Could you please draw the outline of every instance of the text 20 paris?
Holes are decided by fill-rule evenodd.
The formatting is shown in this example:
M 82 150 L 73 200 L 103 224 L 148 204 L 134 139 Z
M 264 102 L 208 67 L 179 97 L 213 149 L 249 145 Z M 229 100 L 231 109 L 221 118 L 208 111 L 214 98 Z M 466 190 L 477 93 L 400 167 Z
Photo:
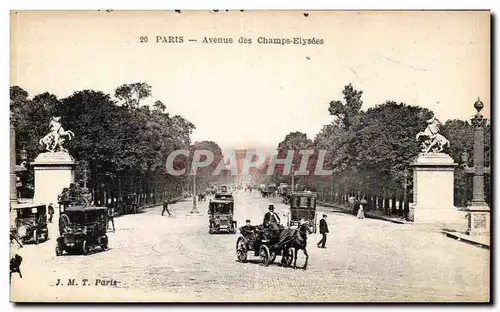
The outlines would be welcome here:
M 254 43 L 261 44 L 288 45 L 320 45 L 324 44 L 324 39 L 312 37 L 307 38 L 303 37 L 293 37 L 287 38 L 283 37 L 279 38 L 273 37 L 263 37 L 253 38 L 241 37 L 237 38 L 229 37 L 204 37 L 200 39 L 192 38 L 187 38 L 183 36 L 156 36 L 152 37 L 144 36 L 139 36 L 139 42 L 142 43 L 177 44 L 192 42 L 196 42 L 206 44 L 231 44 L 235 43 L 242 44 L 250 44 Z

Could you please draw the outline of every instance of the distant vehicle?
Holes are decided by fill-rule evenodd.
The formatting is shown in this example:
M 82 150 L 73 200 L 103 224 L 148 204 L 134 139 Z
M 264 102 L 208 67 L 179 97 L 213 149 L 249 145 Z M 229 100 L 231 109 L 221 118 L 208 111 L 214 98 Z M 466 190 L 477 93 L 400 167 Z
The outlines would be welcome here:
M 128 193 L 130 194 L 125 194 L 123 197 L 122 211 L 125 213 L 129 214 L 131 213 L 136 214 L 138 210 L 138 205 L 137 194 L 135 193 Z
M 278 188 L 279 195 L 283 197 L 284 196 L 286 195 L 289 190 L 289 185 L 285 183 L 281 183 Z
M 225 232 L 235 234 L 237 227 L 237 222 L 233 220 L 234 208 L 234 201 L 231 196 L 231 198 L 217 199 L 212 200 L 209 204 L 209 233 L 212 234 L 216 233 Z
M 23 243 L 32 242 L 37 244 L 41 241 L 47 241 L 49 237 L 48 229 L 47 224 L 47 209 L 46 205 L 39 205 L 35 206 L 22 206 L 13 208 L 17 214 L 15 221 L 16 233 Z
M 297 227 L 300 225 L 300 221 L 303 220 L 309 223 L 310 230 L 314 233 L 318 232 L 317 231 L 317 225 L 316 202 L 317 193 L 307 192 L 295 192 L 290 195 L 290 210 L 288 216 L 288 223 L 287 221 L 289 227 Z

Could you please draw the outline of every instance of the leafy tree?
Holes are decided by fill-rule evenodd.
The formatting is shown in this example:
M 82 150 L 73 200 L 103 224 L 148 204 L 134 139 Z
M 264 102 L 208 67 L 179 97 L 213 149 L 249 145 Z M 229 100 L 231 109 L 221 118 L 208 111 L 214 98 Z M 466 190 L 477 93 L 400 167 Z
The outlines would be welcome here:
M 425 129 L 426 121 L 434 114 L 426 109 L 389 101 L 383 104 L 367 110 L 353 127 L 355 135 L 351 135 L 349 144 L 354 147 L 355 151 L 353 160 L 358 172 L 364 176 L 362 180 L 367 189 L 372 189 L 384 192 L 400 192 L 403 179 L 402 172 L 409 168 L 409 164 L 419 152 L 420 148 L 415 139 L 417 133 Z
M 342 92 L 344 96 L 345 104 L 338 100 L 331 101 L 329 105 L 329 113 L 337 118 L 336 123 L 345 130 L 349 129 L 355 121 L 356 118 L 359 113 L 362 106 L 363 102 L 361 98 L 363 92 L 355 90 L 352 84 L 348 84 Z
M 143 99 L 151 96 L 151 86 L 145 83 L 141 82 L 135 82 L 137 83 L 124 84 L 119 87 L 115 90 L 115 97 L 122 101 L 124 106 L 131 108 L 140 108 L 140 103 Z

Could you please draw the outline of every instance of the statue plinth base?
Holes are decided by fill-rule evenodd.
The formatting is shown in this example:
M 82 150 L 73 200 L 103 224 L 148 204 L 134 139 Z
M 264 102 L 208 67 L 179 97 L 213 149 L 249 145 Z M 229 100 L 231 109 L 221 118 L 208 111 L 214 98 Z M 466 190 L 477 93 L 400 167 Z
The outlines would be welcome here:
M 449 155 L 442 153 L 425 153 L 418 156 L 411 165 L 414 171 L 413 175 L 414 193 L 413 203 L 410 207 L 410 220 L 416 223 L 465 223 L 465 213 L 457 209 L 454 205 L 454 170 L 457 165 Z
M 33 201 L 35 203 L 48 204 L 52 203 L 55 207 L 57 204 L 57 198 L 64 188 L 68 188 L 70 184 L 74 182 L 74 174 L 75 160 L 66 152 L 48 152 L 39 154 L 33 163 L 31 163 L 34 169 L 34 183 L 35 189 Z
M 486 236 L 490 235 L 490 208 L 485 201 L 479 202 L 472 202 L 470 206 L 468 206 L 466 211 L 468 219 L 468 225 L 466 234 L 474 236 Z

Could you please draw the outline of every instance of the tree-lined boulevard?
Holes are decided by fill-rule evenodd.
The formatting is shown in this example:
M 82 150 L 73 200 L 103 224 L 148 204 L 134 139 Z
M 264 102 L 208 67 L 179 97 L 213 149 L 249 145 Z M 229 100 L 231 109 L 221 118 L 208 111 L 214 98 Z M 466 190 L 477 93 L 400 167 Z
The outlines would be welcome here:
M 24 161 L 28 170 L 20 172 L 19 193 L 25 197 L 32 197 L 34 178 L 28 164 L 41 152 L 40 138 L 47 134 L 51 117 L 57 116 L 64 128 L 76 134 L 66 145 L 69 153 L 76 160 L 75 183 L 90 189 L 94 205 L 117 209 L 116 232 L 109 233 L 109 250 L 85 256 L 56 256 L 55 252 L 59 215 L 49 224 L 50 240 L 36 245 L 27 244 L 17 252 L 23 257 L 23 279 L 14 274 L 12 282 L 12 301 L 58 300 L 123 301 L 372 301 L 419 302 L 488 301 L 490 294 L 489 251 L 446 238 L 437 227 L 414 224 L 396 224 L 373 219 L 359 219 L 331 208 L 318 205 L 317 214 L 326 213 L 330 230 L 326 249 L 316 248 L 319 232 L 308 237 L 309 265 L 308 270 L 295 270 L 275 264 L 265 267 L 250 253 L 248 263 L 236 262 L 236 235 L 210 235 L 208 229 L 207 202 L 197 202 L 197 208 L 203 215 L 190 214 L 196 211 L 190 197 L 170 205 L 171 216 L 163 217 L 161 203 L 167 200 L 202 193 L 214 185 L 230 184 L 244 186 L 235 193 L 234 215 L 239 227 L 249 218 L 256 225 L 260 225 L 269 204 L 274 204 L 278 213 L 287 213 L 289 208 L 277 197 L 262 198 L 258 192 L 248 192 L 243 184 L 291 184 L 294 191 L 306 189 L 317 193 L 319 202 L 331 207 L 348 205 L 350 197 L 367 200 L 367 211 L 388 215 L 404 213 L 412 199 L 411 160 L 421 151 L 416 137 L 435 116 L 430 110 L 390 101 L 362 111 L 362 93 L 350 84 L 345 87 L 342 101 L 334 100 L 324 107 L 333 118 L 313 139 L 300 132 L 290 132 L 277 146 L 277 159 L 283 160 L 293 150 L 291 174 L 284 174 L 284 164 L 277 164 L 272 175 L 266 174 L 275 159 L 251 170 L 248 177 L 228 173 L 216 174 L 228 151 L 223 151 L 217 143 L 209 140 L 192 142 L 191 135 L 196 126 L 181 116 L 171 116 L 165 104 L 158 99 L 151 105 L 143 104 L 145 99 L 152 97 L 152 88 L 143 82 L 119 86 L 113 97 L 100 91 L 82 90 L 62 99 L 48 93 L 32 96 L 20 87 L 11 87 L 11 109 L 16 141 L 16 156 Z M 465 207 L 472 196 L 468 165 L 472 160 L 463 154 L 472 154 L 474 130 L 468 121 L 448 120 L 439 129 L 451 141 L 446 151 L 459 166 L 455 172 L 455 206 Z M 131 193 L 136 193 L 140 214 L 122 214 L 123 197 Z M 207 163 L 190 176 L 193 158 L 200 150 L 209 150 L 214 157 L 196 160 Z M 169 175 L 167 157 L 179 149 L 190 152 L 172 160 L 173 169 L 187 171 L 181 175 Z M 312 174 L 298 175 L 304 153 L 300 151 L 311 151 L 306 168 Z M 490 129 L 486 126 L 485 165 L 489 165 Z M 326 176 L 314 175 L 317 163 L 333 174 Z M 299 252 L 298 266 L 303 264 L 304 256 Z M 489 194 L 489 178 L 485 177 L 486 193 Z
M 51 240 L 40 245 L 27 245 L 18 252 L 27 260 L 23 264 L 23 279 L 13 275 L 11 295 L 13 300 L 46 300 L 47 296 L 59 301 L 71 300 L 124 301 L 316 301 L 358 302 L 365 301 L 387 302 L 396 301 L 424 302 L 484 301 L 489 299 L 489 251 L 456 241 L 424 227 L 391 223 L 372 219 L 359 220 L 350 215 L 334 212 L 330 208 L 318 207 L 318 213 L 327 213 L 330 231 L 326 249 L 319 249 L 314 245 L 320 238 L 319 233 L 308 236 L 309 266 L 306 271 L 272 265 L 265 267 L 258 263 L 258 258 L 249 254 L 250 263 L 237 263 L 235 248 L 237 235 L 208 235 L 207 203 L 198 205 L 204 216 L 188 216 L 193 204 L 188 200 L 169 206 L 173 217 L 161 217 L 161 206 L 149 208 L 136 215 L 128 215 L 116 218 L 116 233 L 109 233 L 111 250 L 86 256 L 55 256 L 54 252 L 57 223 L 49 224 Z M 235 195 L 235 215 L 240 227 L 248 217 L 255 224 L 261 223 L 268 204 L 274 204 L 278 213 L 286 213 L 287 207 L 276 199 L 263 199 L 255 192 L 237 191 Z M 95 284 L 96 279 L 117 281 L 116 286 Z M 303 264 L 304 255 L 300 254 L 298 264 Z M 67 285 L 70 279 L 75 279 L 75 286 Z M 88 279 L 89 286 L 83 286 L 83 279 Z M 63 285 L 57 287 L 58 278 Z

